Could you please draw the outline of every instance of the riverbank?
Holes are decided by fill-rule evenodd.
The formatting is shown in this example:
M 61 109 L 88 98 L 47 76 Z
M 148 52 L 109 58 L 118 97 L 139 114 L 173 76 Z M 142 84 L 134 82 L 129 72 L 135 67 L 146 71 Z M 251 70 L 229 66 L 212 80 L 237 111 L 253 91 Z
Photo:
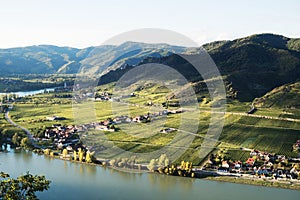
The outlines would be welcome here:
M 272 180 L 264 178 L 260 178 L 252 176 L 229 176 L 224 175 L 222 176 L 210 176 L 202 178 L 193 178 L 195 179 L 212 181 L 217 182 L 222 182 L 238 184 L 247 185 L 260 186 L 264 187 L 277 188 L 293 190 L 295 190 L 299 191 L 300 189 L 300 181 L 291 180 L 291 181 L 276 180 Z M 159 173 L 155 172 L 151 172 L 146 170 L 134 170 L 126 168 L 120 168 L 114 167 L 101 163 L 101 161 L 97 160 L 99 162 L 93 163 L 89 163 L 77 161 L 72 160 L 74 159 L 67 158 L 63 158 L 61 155 L 53 156 L 41 154 L 39 155 L 44 155 L 44 157 L 50 158 L 55 160 L 59 160 L 66 161 L 70 163 L 82 164 L 86 166 L 86 167 L 90 166 L 94 166 L 99 167 L 105 169 L 105 168 L 110 169 L 115 171 L 119 171 L 129 173 L 139 173 L 143 174 L 147 173 L 152 174 L 156 174 L 159 176 L 179 177 L 181 176 L 173 176 Z M 185 177 L 181 177 L 187 179 L 191 179 L 192 178 Z
M 285 181 L 277 180 L 267 180 L 263 178 L 250 178 L 244 177 L 222 176 L 213 176 L 204 178 L 203 179 L 207 180 L 223 182 L 228 182 L 237 184 L 241 184 L 258 186 L 269 187 L 285 189 L 296 190 L 300 190 L 300 181 L 298 180 Z
M 234 184 L 227 182 L 222 183 L 203 179 L 196 179 L 170 176 L 153 173 L 127 173 L 107 167 L 99 167 L 91 165 L 85 165 L 84 163 L 70 162 L 35 154 L 29 151 L 21 151 L 15 154 L 12 149 L 10 153 L 0 153 L 1 166 L 1 170 L 9 173 L 12 177 L 16 177 L 28 171 L 32 174 L 36 174 L 45 175 L 47 179 L 51 180 L 50 190 L 38 194 L 39 199 L 55 200 L 64 199 L 68 200 L 85 199 L 129 199 L 127 200 L 138 199 L 148 200 L 157 199 L 199 199 L 212 200 L 218 199 L 229 200 L 243 198 L 243 200 L 260 199 L 270 199 L 274 200 L 291 199 L 298 199 L 300 191 L 290 190 L 285 190 L 274 188 L 265 188 L 250 186 L 243 184 Z
M 233 176 L 225 175 L 217 176 L 214 175 L 203 178 L 195 177 L 196 178 L 215 181 L 225 182 L 229 182 L 239 184 L 243 184 L 259 186 L 270 187 L 282 188 L 285 189 L 300 190 L 300 181 L 296 180 L 292 180 L 292 182 L 288 180 L 284 181 L 285 180 L 272 180 L 264 178 L 241 176 Z M 76 163 L 80 163 L 94 166 L 105 167 L 115 170 L 126 172 L 146 173 L 151 171 L 147 169 L 146 165 L 145 167 L 144 165 L 142 170 L 124 168 L 120 168 L 111 166 L 109 166 L 108 162 L 103 162 L 102 160 L 98 160 L 98 159 L 93 163 L 82 162 L 71 159 L 71 155 L 69 155 L 70 157 L 65 159 L 61 153 L 57 154 L 59 155 L 53 156 L 47 155 L 43 155 L 51 158 L 58 159 L 66 161 L 70 161 Z M 7 111 L 6 116 L 6 120 L 13 125 L 22 129 L 24 127 L 21 127 L 17 124 L 11 120 Z M 34 142 L 33 137 L 31 133 L 26 129 L 26 132 L 29 137 L 34 144 Z M 40 146 L 36 145 L 35 148 L 41 149 Z M 158 173 L 156 173 L 160 175 L 162 174 Z
M 300 180 L 284 180 L 276 179 L 278 180 L 267 178 L 261 178 L 251 175 L 244 175 L 240 174 L 235 176 L 231 174 L 225 175 L 226 174 L 222 175 L 217 175 L 219 176 L 214 175 L 203 177 L 199 177 L 195 176 L 194 178 L 196 179 L 200 179 L 212 181 L 225 182 L 239 184 L 268 187 L 285 189 L 296 190 L 300 190 Z M 75 163 L 85 164 L 86 165 L 102 167 L 111 169 L 128 173 L 148 173 L 162 175 L 171 176 L 173 175 L 167 175 L 163 173 L 153 172 L 146 170 L 146 166 L 144 164 L 143 169 L 139 170 L 138 169 L 120 168 L 112 166 L 111 166 L 106 162 L 97 159 L 96 162 L 92 163 L 82 162 L 76 160 L 76 161 L 70 158 L 71 157 L 65 158 L 63 158 L 61 154 L 57 156 L 43 155 L 51 158 L 58 159 Z M 183 176 L 172 176 L 175 177 L 181 177 Z M 192 177 L 182 177 L 184 178 L 190 178 Z

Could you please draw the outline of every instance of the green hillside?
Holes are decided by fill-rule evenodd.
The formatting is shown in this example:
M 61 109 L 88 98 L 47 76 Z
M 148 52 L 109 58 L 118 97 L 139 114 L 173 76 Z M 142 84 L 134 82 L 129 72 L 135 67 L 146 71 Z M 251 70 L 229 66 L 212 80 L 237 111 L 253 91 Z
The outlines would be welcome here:
M 89 73 L 97 76 L 101 76 L 99 84 L 104 84 L 116 81 L 130 70 L 139 65 L 153 63 L 160 63 L 171 67 L 180 73 L 190 82 L 195 82 L 202 81 L 201 75 L 195 70 L 193 66 L 177 54 L 180 53 L 187 55 L 199 53 L 199 49 L 182 47 L 163 44 L 150 44 L 131 42 L 126 42 L 117 46 L 111 45 L 105 45 L 80 49 L 65 47 L 60 47 L 47 45 L 33 46 L 21 48 L 0 49 L 0 76 L 18 74 L 76 74 L 79 72 Z M 249 102 L 265 94 L 275 88 L 285 84 L 290 84 L 299 81 L 300 77 L 300 39 L 293 39 L 278 35 L 270 34 L 258 34 L 230 41 L 218 41 L 203 45 L 216 64 L 220 71 L 229 92 L 228 97 L 237 99 L 240 101 Z
M 273 89 L 282 85 L 298 81 L 300 77 L 300 52 L 296 51 L 299 39 L 290 39 L 283 36 L 268 34 L 259 34 L 231 41 L 222 41 L 210 43 L 203 46 L 213 59 L 220 71 L 226 84 L 230 87 L 231 92 L 235 94 L 234 97 L 241 101 L 252 101 L 253 99 L 261 96 Z M 192 82 L 202 81 L 201 75 L 196 71 L 192 65 L 178 55 L 172 54 L 162 58 L 156 58 L 150 57 L 143 60 L 140 64 L 159 63 L 169 66 L 176 70 L 188 80 Z M 119 68 L 110 72 L 105 76 L 100 78 L 100 83 L 107 83 L 118 80 L 124 74 L 135 66 L 127 66 L 127 69 Z M 192 53 L 197 53 L 197 50 L 193 50 Z

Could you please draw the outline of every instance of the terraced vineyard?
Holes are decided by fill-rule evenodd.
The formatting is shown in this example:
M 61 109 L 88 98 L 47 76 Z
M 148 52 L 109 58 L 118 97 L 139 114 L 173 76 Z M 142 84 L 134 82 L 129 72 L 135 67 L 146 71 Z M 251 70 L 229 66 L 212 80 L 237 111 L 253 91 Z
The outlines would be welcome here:
M 252 149 L 258 149 L 264 151 L 296 157 L 298 153 L 292 152 L 292 146 L 299 137 L 300 129 L 300 123 L 280 120 L 264 119 L 249 117 L 241 116 L 239 120 L 235 119 L 236 122 L 232 123 L 230 119 L 225 126 L 220 139 L 222 141 L 233 145 Z M 234 155 L 235 158 L 239 156 Z M 243 157 L 243 154 L 240 155 Z

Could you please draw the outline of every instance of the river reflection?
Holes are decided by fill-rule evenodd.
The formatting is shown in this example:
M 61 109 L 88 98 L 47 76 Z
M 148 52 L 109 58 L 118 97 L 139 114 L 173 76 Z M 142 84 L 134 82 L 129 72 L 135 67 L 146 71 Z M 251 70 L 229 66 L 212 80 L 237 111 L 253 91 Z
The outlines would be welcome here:
M 150 184 L 151 182 L 151 185 L 157 185 L 160 187 L 165 188 L 163 187 L 168 188 L 173 186 L 174 187 L 179 184 L 181 185 L 181 187 L 189 189 L 190 188 L 192 188 L 192 186 L 196 179 L 183 177 L 176 177 L 164 175 L 160 175 L 163 177 L 158 177 L 157 174 L 148 173 L 148 179 Z

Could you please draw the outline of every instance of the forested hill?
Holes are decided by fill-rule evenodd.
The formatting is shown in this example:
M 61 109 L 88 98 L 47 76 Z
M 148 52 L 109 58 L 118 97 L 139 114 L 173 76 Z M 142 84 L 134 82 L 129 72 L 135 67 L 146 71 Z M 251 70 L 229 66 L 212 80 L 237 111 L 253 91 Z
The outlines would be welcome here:
M 286 84 L 300 81 L 300 39 L 291 39 L 283 36 L 270 34 L 259 34 L 231 41 L 219 41 L 210 43 L 203 46 L 213 59 L 224 78 L 224 80 L 236 94 L 236 98 L 243 101 L 251 101 L 255 98 L 263 95 L 276 87 Z M 145 58 L 141 64 L 150 63 L 161 63 L 172 67 L 181 73 L 191 82 L 201 81 L 201 77 L 197 73 L 193 67 L 179 56 L 174 54 L 161 58 Z M 101 83 L 106 83 L 118 80 L 123 74 L 135 66 L 129 66 L 125 69 L 120 69 L 113 71 L 103 76 L 100 80 Z M 194 49 L 189 52 L 197 52 Z
M 68 47 L 60 47 L 48 45 L 33 46 L 20 48 L 0 49 L 0 75 L 27 74 L 76 74 L 80 68 L 87 72 L 95 72 L 102 75 L 100 83 L 107 83 L 115 81 L 132 68 L 144 63 L 162 63 L 172 67 L 185 76 L 189 80 L 193 82 L 200 80 L 200 76 L 195 75 L 195 69 L 180 57 L 177 53 L 187 54 L 198 52 L 193 48 L 180 47 L 166 44 L 150 44 L 131 42 L 127 42 L 117 46 L 109 45 L 80 49 Z M 300 81 L 300 39 L 293 39 L 278 35 L 270 34 L 258 34 L 230 41 L 218 41 L 203 45 L 218 67 L 225 80 L 237 94 L 237 98 L 244 101 L 248 101 L 261 96 L 275 88 L 284 84 L 293 83 Z

